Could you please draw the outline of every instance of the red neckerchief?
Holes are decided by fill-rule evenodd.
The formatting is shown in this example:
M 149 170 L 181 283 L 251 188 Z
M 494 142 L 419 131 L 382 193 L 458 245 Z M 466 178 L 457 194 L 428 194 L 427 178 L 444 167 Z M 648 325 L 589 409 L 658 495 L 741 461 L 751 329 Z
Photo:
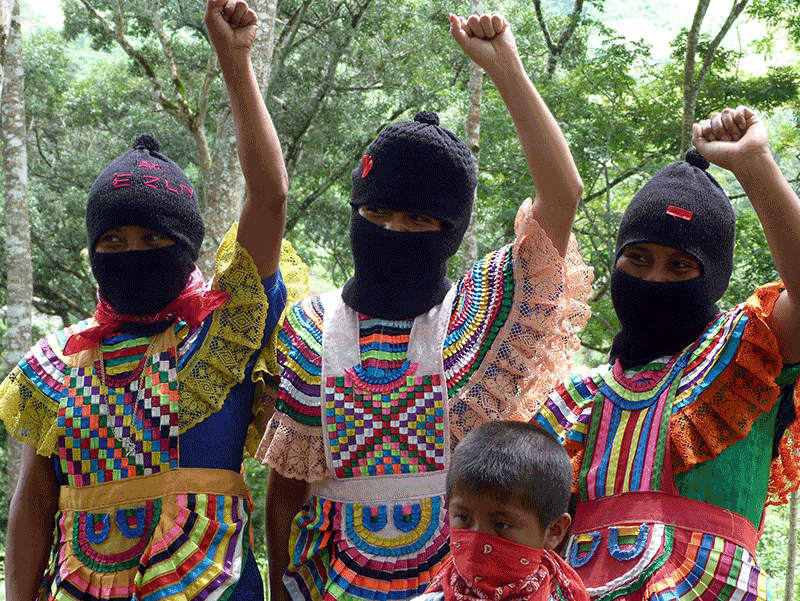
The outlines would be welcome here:
M 207 316 L 226 301 L 230 296 L 228 292 L 212 289 L 204 290 L 205 281 L 199 269 L 195 268 L 183 290 L 175 300 L 156 314 L 141 316 L 122 315 L 115 312 L 109 303 L 98 295 L 98 303 L 93 317 L 97 325 L 71 335 L 64 348 L 64 354 L 69 355 L 92 348 L 108 335 L 119 329 L 125 323 L 154 323 L 177 319 L 183 320 L 193 327 L 200 325 Z
M 552 551 L 530 547 L 488 534 L 469 530 L 457 529 L 450 532 L 451 553 L 446 559 L 443 568 L 430 584 L 426 592 L 444 591 L 444 601 L 507 601 L 546 601 L 555 592 L 558 584 L 566 601 L 588 601 L 588 594 L 579 576 L 558 554 Z

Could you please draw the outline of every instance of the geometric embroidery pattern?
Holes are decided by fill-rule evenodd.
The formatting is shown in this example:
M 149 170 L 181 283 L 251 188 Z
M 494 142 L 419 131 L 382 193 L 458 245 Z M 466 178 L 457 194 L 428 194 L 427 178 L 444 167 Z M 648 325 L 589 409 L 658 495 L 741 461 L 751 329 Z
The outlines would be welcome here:
M 93 366 L 68 369 L 57 421 L 59 432 L 59 458 L 69 486 L 82 486 L 150 474 L 178 467 L 179 412 L 177 371 L 174 348 L 155 355 L 149 359 L 140 377 L 124 387 L 109 387 L 101 384 Z
M 72 537 L 72 550 L 83 564 L 97 572 L 114 572 L 131 569 L 137 565 L 160 520 L 162 499 L 146 500 L 144 506 L 136 509 L 117 509 L 114 526 L 109 514 L 100 514 L 107 525 L 105 535 L 113 527 L 118 527 L 125 537 L 137 539 L 135 544 L 124 551 L 111 554 L 101 551 L 105 537 L 101 540 L 92 540 L 92 528 L 97 519 L 97 515 L 85 512 L 77 512 L 74 519 Z M 96 543 L 96 548 L 90 543 Z
M 167 495 L 134 507 L 110 507 L 99 509 L 102 513 L 67 510 L 57 513 L 53 556 L 44 578 L 46 590 L 40 597 L 62 601 L 122 601 L 134 599 L 141 601 L 164 601 L 168 599 L 227 600 L 240 580 L 248 548 L 247 540 L 249 513 L 245 498 L 222 494 L 198 493 Z
M 383 386 L 371 384 L 370 391 L 358 386 L 349 369 L 344 376 L 327 378 L 325 389 L 326 426 L 334 472 L 338 478 L 423 473 L 445 469 L 444 406 L 440 375 L 409 375 Z

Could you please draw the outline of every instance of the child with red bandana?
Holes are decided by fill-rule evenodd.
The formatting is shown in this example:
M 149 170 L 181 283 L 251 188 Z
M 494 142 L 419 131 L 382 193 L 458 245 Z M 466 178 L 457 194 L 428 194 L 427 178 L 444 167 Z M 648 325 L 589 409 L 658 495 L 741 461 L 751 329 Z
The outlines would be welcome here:
M 571 520 L 568 510 L 571 484 L 571 466 L 568 455 L 555 438 L 534 424 L 505 421 L 486 423 L 469 434 L 456 446 L 447 478 L 447 503 L 450 526 L 450 555 L 424 595 L 415 601 L 464 601 L 475 599 L 538 601 L 557 599 L 568 601 L 588 601 L 588 596 L 578 575 L 555 551 L 569 528 Z

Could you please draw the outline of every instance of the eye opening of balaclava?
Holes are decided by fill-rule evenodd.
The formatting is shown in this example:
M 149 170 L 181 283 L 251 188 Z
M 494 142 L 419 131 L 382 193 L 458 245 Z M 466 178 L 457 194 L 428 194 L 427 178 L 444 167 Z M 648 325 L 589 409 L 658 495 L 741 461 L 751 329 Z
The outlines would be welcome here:
M 638 191 L 627 208 L 621 221 L 616 243 L 615 266 L 611 278 L 611 297 L 621 328 L 614 338 L 610 354 L 611 362 L 618 358 L 624 368 L 645 364 L 659 357 L 673 354 L 685 347 L 703 333 L 718 312 L 716 304 L 727 289 L 732 272 L 735 235 L 735 215 L 728 198 L 717 181 L 706 171 L 710 163 L 693 148 L 687 153 L 685 161 L 676 162 L 661 170 Z M 616 267 L 616 262 L 625 248 L 635 243 L 653 243 L 676 249 L 695 257 L 701 265 L 701 273 L 698 277 L 678 282 L 651 282 L 629 275 Z
M 351 221 L 350 234 L 355 273 L 342 289 L 342 298 L 348 306 L 369 316 L 387 319 L 411 319 L 441 303 L 451 285 L 446 276 L 448 258 L 456 253 L 469 223 L 477 177 L 472 156 L 467 146 L 453 133 L 439 125 L 439 118 L 434 112 L 424 111 L 415 115 L 414 120 L 396 123 L 385 128 L 370 146 L 360 165 L 352 172 Z M 443 223 L 440 231 L 412 232 L 395 232 L 378 226 L 359 214 L 358 209 L 362 204 L 431 216 Z
M 138 137 L 130 150 L 113 161 L 94 182 L 89 194 L 86 210 L 89 261 L 101 295 L 118 314 L 137 316 L 156 314 L 176 298 L 186 285 L 195 267 L 204 235 L 204 225 L 197 196 L 191 183 L 180 167 L 162 153 L 159 142 L 145 133 Z M 157 249 L 129 251 L 118 253 L 100 253 L 94 250 L 100 237 L 111 229 L 125 225 L 135 225 L 161 233 L 172 239 L 176 244 Z

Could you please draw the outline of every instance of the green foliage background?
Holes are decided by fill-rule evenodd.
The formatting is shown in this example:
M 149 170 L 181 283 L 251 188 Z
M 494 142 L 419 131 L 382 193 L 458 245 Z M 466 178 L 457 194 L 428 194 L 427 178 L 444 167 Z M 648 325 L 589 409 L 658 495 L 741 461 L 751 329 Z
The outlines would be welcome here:
M 302 0 L 283 0 L 279 3 L 275 70 L 266 99 L 282 141 L 291 178 L 287 236 L 315 271 L 325 276 L 319 287 L 340 285 L 352 272 L 348 236 L 350 173 L 370 141 L 385 124 L 424 109 L 437 110 L 445 126 L 464 136 L 469 63 L 448 36 L 447 13 L 468 13 L 467 1 L 377 0 L 316 0 L 307 6 Z M 676 158 L 680 143 L 681 86 L 688 14 L 678 19 L 663 2 L 590 1 L 551 78 L 547 75 L 548 51 L 535 14 L 528 0 L 499 0 L 487 9 L 502 11 L 513 24 L 524 65 L 566 133 L 586 189 L 574 228 L 584 259 L 596 269 L 591 320 L 581 336 L 585 349 L 580 360 L 591 366 L 603 361 L 618 325 L 607 290 L 617 224 L 634 191 L 655 172 Z M 91 18 L 78 0 L 63 0 L 65 22 L 62 32 L 34 25 L 25 32 L 26 95 L 29 129 L 29 187 L 33 249 L 35 310 L 54 322 L 70 323 L 93 312 L 95 286 L 86 262 L 83 213 L 87 192 L 99 170 L 127 148 L 139 132 L 155 132 L 167 154 L 181 164 L 194 182 L 200 182 L 197 153 L 185 129 L 154 102 L 152 88 L 140 65 L 133 63 Z M 728 44 L 720 50 L 697 103 L 697 120 L 730 105 L 749 104 L 767 118 L 774 151 L 786 176 L 796 185 L 798 172 L 798 69 L 794 63 L 751 75 L 739 67 L 748 52 L 770 52 L 773 32 L 787 31 L 790 44 L 800 45 L 800 12 L 796 1 L 752 0 L 752 13 L 768 24 L 767 40 L 752 48 Z M 484 84 L 477 222 L 479 250 L 482 254 L 512 240 L 515 209 L 534 190 L 513 127 L 497 91 L 487 79 Z M 761 228 L 751 206 L 729 174 L 713 171 L 733 200 L 738 216 L 735 272 L 722 308 L 745 300 L 756 285 L 777 277 Z M 210 51 L 202 27 L 203 1 L 172 0 L 163 3 L 163 18 L 175 50 L 186 90 L 193 101 Z M 656 58 L 648 41 L 628 41 L 615 30 L 615 24 L 636 11 L 675 25 L 670 56 Z M 126 31 L 143 54 L 162 70 L 159 45 L 140 2 L 121 0 L 128 21 Z M 785 517 L 780 509 L 769 513 L 761 550 L 764 566 L 781 574 Z M 263 501 L 267 470 L 248 461 L 247 476 L 256 504 L 253 518 L 256 550 L 264 562 Z M 543 5 L 550 30 L 560 33 L 572 5 L 555 1 Z M 0 304 L 4 303 L 6 278 L 4 232 L 0 229 Z M 5 530 L 7 501 L 0 486 L 0 529 Z M 0 428 L 0 473 L 5 475 L 5 431 Z M 467 266 L 458 255 L 449 268 L 457 279 Z M 782 579 L 772 581 L 774 597 L 782 597 Z M 4 321 L 0 321 L 0 353 L 5 351 Z M 99 10 L 108 11 L 110 0 L 97 0 Z M 210 118 L 207 134 L 213 141 L 215 120 Z M 212 92 L 212 103 L 218 103 L 219 81 Z

